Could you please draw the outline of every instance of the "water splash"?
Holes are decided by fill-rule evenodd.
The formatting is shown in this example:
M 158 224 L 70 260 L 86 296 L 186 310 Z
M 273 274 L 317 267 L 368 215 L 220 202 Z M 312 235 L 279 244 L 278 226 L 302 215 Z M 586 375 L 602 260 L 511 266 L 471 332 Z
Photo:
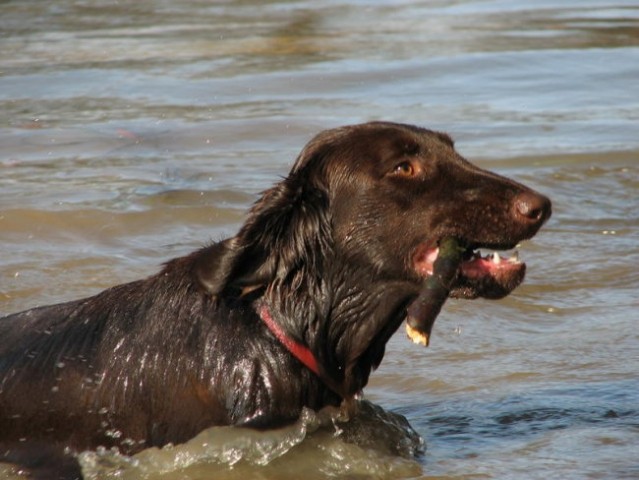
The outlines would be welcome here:
M 325 478 L 363 475 L 369 478 L 405 478 L 421 474 L 421 467 L 413 458 L 425 449 L 423 441 L 402 416 L 388 412 L 368 402 L 357 402 L 357 413 L 349 415 L 344 410 L 329 408 L 316 412 L 305 408 L 297 422 L 284 428 L 264 431 L 230 427 L 214 427 L 206 430 L 184 444 L 147 449 L 131 457 L 122 455 L 116 450 L 101 449 L 83 452 L 79 457 L 86 480 L 111 479 L 193 479 L 203 477 L 228 479 L 254 477 L 258 471 L 260 478 L 299 478 L 303 475 L 306 480 Z

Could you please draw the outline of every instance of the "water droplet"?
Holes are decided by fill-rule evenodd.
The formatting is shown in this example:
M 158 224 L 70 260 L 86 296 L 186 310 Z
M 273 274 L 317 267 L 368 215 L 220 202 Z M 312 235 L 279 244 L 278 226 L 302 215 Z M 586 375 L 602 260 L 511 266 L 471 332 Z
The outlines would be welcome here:
M 122 435 L 122 432 L 116 429 L 110 429 L 112 430 L 107 430 L 105 433 L 106 436 L 117 439 L 118 437 L 119 439 Z

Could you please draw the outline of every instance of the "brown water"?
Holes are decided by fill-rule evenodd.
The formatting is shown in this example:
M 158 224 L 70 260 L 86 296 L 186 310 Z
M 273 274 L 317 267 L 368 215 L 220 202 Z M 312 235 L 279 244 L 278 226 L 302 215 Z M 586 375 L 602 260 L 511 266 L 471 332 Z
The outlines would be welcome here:
M 455 137 L 458 150 L 481 165 L 517 179 L 551 196 L 555 215 L 539 236 L 520 250 L 529 267 L 527 282 L 505 301 L 449 302 L 438 320 L 430 349 L 413 346 L 400 331 L 390 342 L 386 358 L 365 392 L 368 399 L 390 411 L 405 415 L 427 446 L 422 454 L 410 455 L 420 444 L 409 432 L 370 412 L 364 434 L 348 436 L 351 423 L 321 422 L 311 413 L 288 429 L 259 434 L 227 428 L 210 429 L 186 444 L 125 459 L 109 452 L 83 454 L 87 474 L 93 478 L 161 479 L 244 478 L 639 478 L 639 6 L 636 1 L 505 1 L 151 2 L 102 2 L 61 0 L 54 2 L 0 2 L 0 314 L 79 297 L 155 272 L 161 262 L 234 232 L 257 193 L 284 176 L 302 145 L 320 129 L 373 119 L 402 121 L 447 131 Z M 403 457 L 390 453 L 397 444 L 408 445 Z M 11 478 L 10 469 L 0 467 L 0 477 Z

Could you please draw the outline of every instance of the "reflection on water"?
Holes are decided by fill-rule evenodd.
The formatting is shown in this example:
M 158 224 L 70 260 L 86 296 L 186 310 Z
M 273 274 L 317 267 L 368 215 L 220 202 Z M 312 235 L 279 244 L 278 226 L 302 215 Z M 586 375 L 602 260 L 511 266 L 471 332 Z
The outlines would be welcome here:
M 286 430 L 262 433 L 213 428 L 182 447 L 146 451 L 131 459 L 108 452 L 83 454 L 87 472 L 96 478 L 432 478 L 638 478 L 636 447 L 639 437 L 636 318 L 639 281 L 639 135 L 639 8 L 635 0 L 359 2 L 346 0 L 271 2 L 99 2 L 64 0 L 53 2 L 3 2 L 0 11 L 0 315 L 38 305 L 87 296 L 109 286 L 154 273 L 162 262 L 234 233 L 256 195 L 283 176 L 306 141 L 320 129 L 377 118 L 414 123 L 452 133 L 459 151 L 484 166 L 533 186 L 553 199 L 554 217 L 535 239 L 522 245 L 521 256 L 529 264 L 526 282 L 511 296 L 499 302 L 449 302 L 436 323 L 431 347 L 418 349 L 398 333 L 388 345 L 386 357 L 365 393 L 372 401 L 407 418 L 429 448 L 409 460 L 404 456 L 419 449 L 419 441 L 391 416 L 372 408 L 356 422 L 318 427 L 312 414 Z M 388 445 L 404 445 L 403 456 L 392 455 Z M 10 478 L 11 470 L 0 465 L 0 478 Z M 360 425 L 365 418 L 382 430 Z

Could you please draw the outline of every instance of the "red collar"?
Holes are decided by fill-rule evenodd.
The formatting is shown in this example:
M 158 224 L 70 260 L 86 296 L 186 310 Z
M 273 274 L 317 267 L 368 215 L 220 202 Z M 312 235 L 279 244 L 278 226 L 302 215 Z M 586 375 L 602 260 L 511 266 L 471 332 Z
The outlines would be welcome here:
M 322 377 L 317 359 L 308 347 L 295 340 L 286 334 L 279 324 L 274 321 L 266 304 L 262 303 L 258 306 L 259 316 L 268 328 L 289 352 L 310 370 L 322 379 Z

